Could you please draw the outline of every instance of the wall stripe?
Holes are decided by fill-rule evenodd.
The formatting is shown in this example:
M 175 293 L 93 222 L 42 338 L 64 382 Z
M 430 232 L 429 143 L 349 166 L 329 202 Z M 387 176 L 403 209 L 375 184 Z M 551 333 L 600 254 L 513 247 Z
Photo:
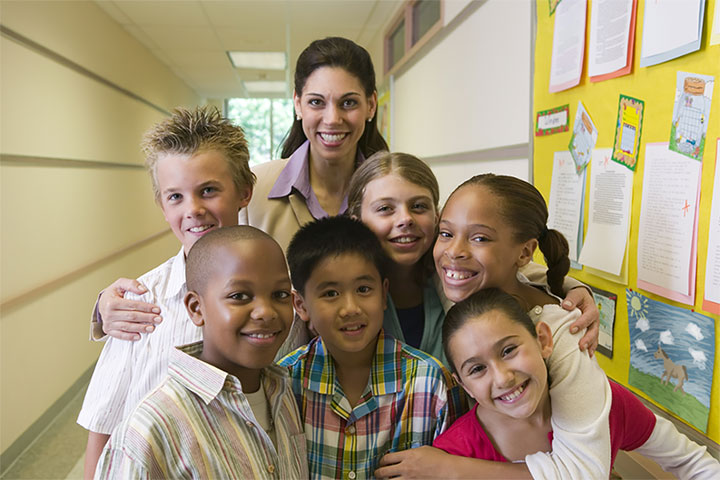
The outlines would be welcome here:
M 458 163 L 469 162 L 507 160 L 528 159 L 530 144 L 528 143 L 519 144 L 479 150 L 427 157 L 421 157 L 425 162 L 431 165 L 449 162 Z
M 62 286 L 67 284 L 79 278 L 132 251 L 138 249 L 171 232 L 170 227 L 119 249 L 111 253 L 60 276 L 12 297 L 8 299 L 3 299 L 0 305 L 0 309 L 5 313 L 16 309 L 27 303 L 56 290 Z
M 36 42 L 1 24 L 0 25 L 0 34 L 24 46 L 29 49 L 81 74 L 117 91 L 154 109 L 159 112 L 169 116 L 170 112 L 133 92 L 93 72 L 79 64 Z
M 38 167 L 55 167 L 107 169 L 122 169 L 145 170 L 144 165 L 136 164 L 129 164 L 114 162 L 91 161 L 52 157 L 45 157 L 18 155 L 0 154 L 0 166 L 7 166 Z

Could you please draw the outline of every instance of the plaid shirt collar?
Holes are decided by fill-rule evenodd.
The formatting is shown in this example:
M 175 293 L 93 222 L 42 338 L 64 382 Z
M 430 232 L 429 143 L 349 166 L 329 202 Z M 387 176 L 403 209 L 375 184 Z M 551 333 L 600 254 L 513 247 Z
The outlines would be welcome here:
M 332 396 L 332 403 L 331 408 L 344 418 L 359 418 L 378 408 L 376 397 L 396 393 L 402 391 L 405 374 L 404 362 L 399 361 L 402 354 L 401 344 L 392 337 L 388 336 L 381 330 L 377 340 L 376 353 L 371 366 L 370 381 L 359 403 L 351 412 L 347 410 L 347 402 L 341 402 L 346 397 L 336 377 L 334 364 L 331 356 L 321 338 L 317 337 L 308 345 L 305 355 L 305 365 L 303 383 L 303 387 L 319 394 Z M 397 369 L 397 365 L 404 365 L 401 369 Z

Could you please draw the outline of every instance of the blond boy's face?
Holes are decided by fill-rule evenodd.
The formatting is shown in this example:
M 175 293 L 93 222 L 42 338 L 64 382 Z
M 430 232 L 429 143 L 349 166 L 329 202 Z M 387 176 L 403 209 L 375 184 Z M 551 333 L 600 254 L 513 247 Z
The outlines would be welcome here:
M 387 297 L 388 281 L 382 279 L 375 265 L 360 255 L 354 254 L 342 254 L 322 261 L 315 267 L 306 284 L 304 294 L 294 293 L 294 304 L 299 316 L 316 330 L 335 359 L 349 358 L 356 355 L 360 358 L 366 357 L 374 351 L 378 334 L 382 326 Z
M 239 192 L 234 184 L 227 160 L 220 151 L 210 150 L 190 154 L 176 154 L 168 153 L 159 155 L 156 167 L 156 176 L 160 194 L 159 202 L 165 218 L 175 235 L 182 244 L 186 254 L 197 240 L 210 231 L 225 226 L 238 225 L 238 211 L 249 203 L 252 192 L 251 187 Z
M 263 238 L 242 241 L 220 246 L 213 251 L 212 264 L 202 292 L 188 292 L 185 302 L 192 320 L 197 325 L 203 327 L 204 344 L 201 359 L 239 378 L 243 383 L 257 377 L 260 369 L 272 364 L 275 356 L 288 334 L 293 317 L 290 280 L 286 263 L 281 249 L 273 240 Z

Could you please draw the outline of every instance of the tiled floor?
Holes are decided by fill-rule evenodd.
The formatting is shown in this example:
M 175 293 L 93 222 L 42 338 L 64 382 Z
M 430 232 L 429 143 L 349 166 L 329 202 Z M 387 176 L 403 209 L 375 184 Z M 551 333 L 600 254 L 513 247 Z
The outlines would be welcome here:
M 4 480 L 17 479 L 83 479 L 83 470 L 84 454 L 87 438 L 87 432 L 75 422 L 79 413 L 85 393 L 84 388 L 69 403 L 43 434 L 3 473 L 0 479 Z

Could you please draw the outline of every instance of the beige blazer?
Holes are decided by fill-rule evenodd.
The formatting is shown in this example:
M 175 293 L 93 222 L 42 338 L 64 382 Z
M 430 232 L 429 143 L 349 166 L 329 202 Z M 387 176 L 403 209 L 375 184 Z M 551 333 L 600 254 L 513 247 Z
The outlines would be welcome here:
M 239 213 L 239 224 L 251 225 L 264 231 L 273 237 L 285 251 L 296 231 L 303 225 L 314 219 L 308 209 L 303 196 L 294 191 L 287 197 L 274 199 L 268 199 L 268 195 L 282 170 L 286 166 L 288 159 L 280 159 L 255 166 L 253 170 L 257 177 L 251 200 L 246 208 L 242 209 Z

